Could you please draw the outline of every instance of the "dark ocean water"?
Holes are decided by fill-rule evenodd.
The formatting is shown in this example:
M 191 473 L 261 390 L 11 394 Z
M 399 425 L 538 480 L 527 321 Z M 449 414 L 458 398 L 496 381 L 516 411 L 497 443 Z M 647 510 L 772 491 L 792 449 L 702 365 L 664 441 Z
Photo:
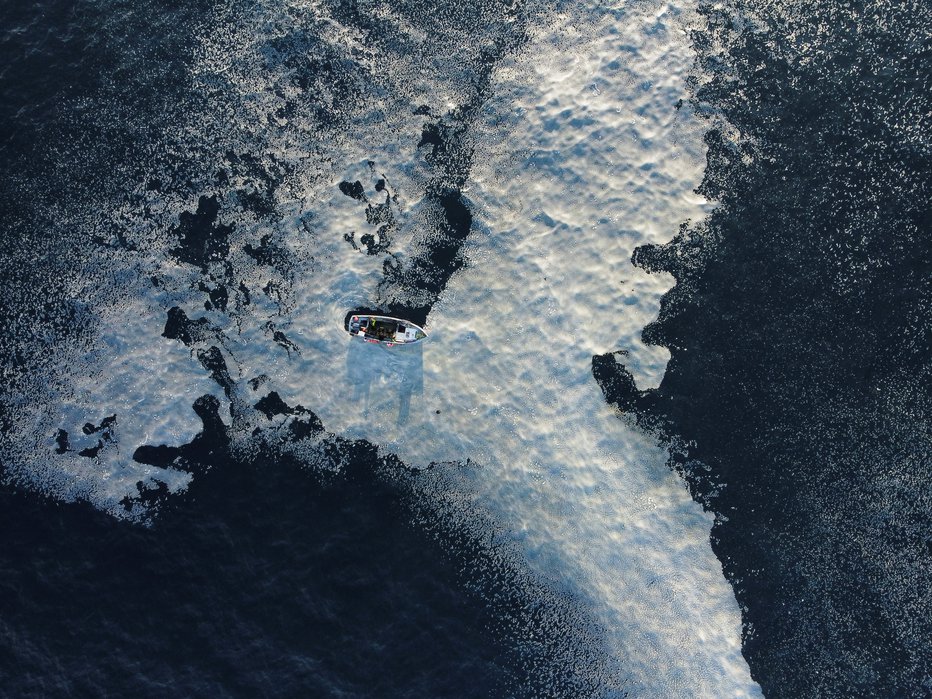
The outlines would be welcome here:
M 35 377 L 34 368 L 47 362 L 46 349 L 64 338 L 74 339 L 90 331 L 94 317 L 68 287 L 75 280 L 106 282 L 93 266 L 99 257 L 90 228 L 98 228 L 97 235 L 108 233 L 99 226 L 80 226 L 78 221 L 110 207 L 103 203 L 124 187 L 129 177 L 142 177 L 148 165 L 162 156 L 150 151 L 160 129 L 178 119 L 187 107 L 178 97 L 185 61 L 192 45 L 190 34 L 207 6 L 137 3 L 39 2 L 5 4 L 0 10 L 0 170 L 5 184 L 0 191 L 0 214 L 4 229 L 0 249 L 4 272 L 0 277 L 0 314 L 5 330 L 3 342 L 3 377 L 6 387 L 16 386 L 21 393 Z
M 37 502 L 7 491 L 3 493 L 0 591 L 3 696 L 252 696 L 387 697 L 586 696 L 596 690 L 574 665 L 572 634 L 586 632 L 567 605 L 541 588 L 511 587 L 528 576 L 495 559 L 485 546 L 421 511 L 407 482 L 380 472 L 372 449 L 349 446 L 352 462 L 339 477 L 321 480 L 296 465 L 262 456 L 247 464 L 218 461 L 184 498 L 163 512 L 152 528 L 117 522 L 86 507 Z
M 932 469 L 932 346 L 932 145 L 932 18 L 928 4 L 825 3 L 809 6 L 702 4 L 692 39 L 698 56 L 691 99 L 710 118 L 708 169 L 699 191 L 719 205 L 706 222 L 684 227 L 668 246 L 639 249 L 634 261 L 647 271 L 668 270 L 678 280 L 644 339 L 669 347 L 673 358 L 659 390 L 641 392 L 612 354 L 594 358 L 594 376 L 610 400 L 673 443 L 671 465 L 682 473 L 694 497 L 717 515 L 712 544 L 744 610 L 744 654 L 767 697 L 932 697 Z M 197 476 L 181 497 L 143 483 L 124 506 L 147 505 L 155 514 L 146 525 L 36 495 L 1 461 L 6 479 L 0 491 L 0 696 L 624 697 L 624 658 L 610 658 L 584 605 L 496 547 L 494 521 L 438 505 L 457 465 L 415 474 L 371 445 L 331 436 L 312 411 L 287 405 L 271 393 L 255 406 L 233 404 L 227 429 L 213 399 L 198 399 L 202 433 L 186 446 L 137 445 L 136 462 L 188 470 Z M 39 2 L 0 7 L 0 304 L 4 443 L 17 442 L 15 411 L 40 393 L 58 351 L 95 332 L 92 302 L 74 297 L 75 283 L 120 294 L 102 254 L 146 248 L 98 213 L 117 199 L 147 217 L 145 191 L 188 201 L 164 256 L 200 272 L 204 308 L 225 311 L 251 303 L 241 272 L 227 259 L 235 226 L 219 223 L 217 192 L 259 221 L 276 221 L 275 195 L 301 173 L 287 162 L 263 163 L 231 148 L 216 168 L 213 135 L 175 150 L 163 149 L 164 134 L 210 110 L 212 95 L 189 90 L 196 40 L 222 28 L 210 22 L 254 12 L 249 3 Z M 460 252 L 473 218 L 462 193 L 472 166 L 471 128 L 489 92 L 495 67 L 525 42 L 531 13 L 520 3 L 394 2 L 397 23 L 379 21 L 368 5 L 323 3 L 392 72 L 391 57 L 410 53 L 432 67 L 453 56 L 462 102 L 448 112 L 423 107 L 424 200 L 435 224 L 408 261 L 386 266 L 374 306 L 424 318 L 463 262 Z M 305 118 L 320 138 L 352 138 L 353 117 L 383 83 L 298 25 L 264 43 L 258 53 L 285 76 L 280 119 Z M 170 309 L 164 336 L 188 346 L 220 391 L 235 395 L 218 330 Z M 288 262 L 271 237 L 247 251 L 254 263 L 288 278 Z M 331 470 L 309 468 L 285 446 L 317 438 Z M 249 450 L 234 448 L 258 415 L 285 419 L 281 432 L 256 428 Z M 389 208 L 359 199 L 386 238 L 395 234 Z M 87 435 L 107 435 L 102 405 Z M 415 52 L 403 23 L 425 36 Z M 273 326 L 268 333 L 284 348 L 291 341 Z
M 700 191 L 720 205 L 705 223 L 684 227 L 668 246 L 638 248 L 633 262 L 648 271 L 670 271 L 678 283 L 664 299 L 659 319 L 644 330 L 644 340 L 668 347 L 673 355 L 659 389 L 638 392 L 629 373 L 609 355 L 594 358 L 593 370 L 608 399 L 675 441 L 671 464 L 684 475 L 694 496 L 718 516 L 711 541 L 745 611 L 744 650 L 754 675 L 768 696 L 932 697 L 932 456 L 930 436 L 932 409 L 932 140 L 932 12 L 926 3 L 818 3 L 799 14 L 778 5 L 762 6 L 756 27 L 747 24 L 741 4 L 702 7 L 709 28 L 694 34 L 700 76 L 692 87 L 696 104 L 725 120 L 707 133 L 708 166 Z

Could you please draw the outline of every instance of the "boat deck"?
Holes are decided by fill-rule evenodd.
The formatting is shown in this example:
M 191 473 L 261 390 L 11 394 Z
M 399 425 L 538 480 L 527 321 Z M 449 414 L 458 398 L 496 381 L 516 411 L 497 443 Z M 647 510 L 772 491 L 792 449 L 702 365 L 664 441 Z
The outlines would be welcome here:
M 362 337 L 368 342 L 380 343 L 389 346 L 416 343 L 428 337 L 425 331 L 411 322 L 386 316 L 374 316 L 354 315 L 350 320 L 347 329 L 352 336 Z

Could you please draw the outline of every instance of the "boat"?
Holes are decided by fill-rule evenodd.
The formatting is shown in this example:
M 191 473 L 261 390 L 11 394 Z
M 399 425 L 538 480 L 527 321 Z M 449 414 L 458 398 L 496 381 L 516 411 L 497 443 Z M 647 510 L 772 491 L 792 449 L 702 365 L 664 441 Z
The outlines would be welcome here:
M 366 342 L 379 344 L 390 347 L 397 345 L 411 345 L 422 341 L 427 337 L 427 333 L 419 326 L 409 321 L 387 316 L 354 314 L 349 319 L 347 328 L 351 336 L 363 338 Z

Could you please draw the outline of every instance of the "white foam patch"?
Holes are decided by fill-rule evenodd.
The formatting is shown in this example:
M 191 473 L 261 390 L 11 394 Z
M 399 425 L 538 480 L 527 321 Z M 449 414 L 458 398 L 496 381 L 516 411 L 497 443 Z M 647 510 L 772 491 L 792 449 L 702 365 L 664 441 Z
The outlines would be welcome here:
M 499 67 L 477 131 L 476 149 L 467 196 L 475 226 L 465 250 L 470 265 L 453 278 L 428 320 L 429 341 L 418 347 L 387 349 L 350 341 L 341 327 L 347 309 L 372 303 L 384 258 L 354 251 L 342 234 L 369 231 L 362 206 L 336 190 L 340 179 L 361 180 L 371 195 L 375 177 L 385 173 L 398 196 L 396 245 L 401 259 L 412 236 L 427 228 L 418 193 L 429 171 L 416 147 L 424 119 L 410 114 L 441 83 L 424 72 L 408 82 L 405 66 L 397 66 L 389 92 L 358 114 L 358 133 L 334 143 L 317 133 L 315 163 L 329 162 L 288 183 L 301 190 L 302 202 L 276 203 L 289 214 L 279 227 L 296 259 L 293 291 L 284 309 L 257 295 L 247 317 L 228 324 L 228 366 L 237 380 L 267 374 L 284 401 L 313 409 L 332 433 L 368 439 L 414 466 L 468 458 L 480 466 L 468 472 L 481 504 L 508 530 L 534 570 L 588 602 L 608 633 L 610 647 L 630 674 L 629 696 L 663 697 L 761 696 L 740 653 L 740 612 L 708 543 L 711 521 L 665 464 L 666 452 L 608 408 L 591 374 L 591 355 L 623 348 L 641 388 L 658 384 L 668 355 L 639 341 L 640 329 L 654 317 L 670 277 L 646 275 L 629 264 L 638 244 L 668 240 L 683 220 L 703 216 L 709 205 L 692 192 L 703 172 L 702 124 L 672 106 L 682 97 L 692 58 L 685 35 L 685 5 L 673 2 L 615 7 L 574 5 L 570 14 L 538 28 L 522 55 Z M 113 451 L 113 467 L 93 469 L 72 455 L 52 469 L 60 482 L 86 483 L 86 498 L 108 511 L 154 470 L 130 462 L 131 449 L 143 443 L 183 443 L 201 428 L 189 406 L 201 393 L 221 394 L 186 348 L 159 337 L 167 308 L 178 303 L 194 314 L 193 296 L 157 294 L 140 284 L 135 299 L 106 317 L 88 378 L 76 377 L 69 400 L 52 420 L 75 425 L 118 412 L 121 451 Z M 280 97 L 268 84 L 287 85 L 287 75 L 262 73 L 261 45 L 238 40 L 274 31 L 287 35 L 289 13 L 316 13 L 302 4 L 276 3 L 262 12 L 282 14 L 276 22 L 262 16 L 244 26 L 225 25 L 206 41 L 196 84 L 205 86 L 219 115 L 206 122 L 219 154 L 231 143 L 298 164 L 311 126 L 264 122 Z M 330 42 L 348 56 L 359 39 L 322 19 Z M 292 354 L 274 344 L 260 322 L 270 318 L 302 351 Z M 225 210 L 220 219 L 237 224 L 238 235 L 261 228 L 253 219 L 233 220 Z M 183 488 L 187 475 L 168 473 L 171 490 Z
M 227 403 L 219 386 L 209 378 L 195 357 L 181 343 L 161 337 L 166 299 L 141 287 L 125 295 L 118 303 L 99 300 L 96 311 L 102 330 L 90 343 L 72 348 L 67 357 L 68 367 L 58 367 L 65 374 L 45 387 L 47 393 L 41 403 L 19 406 L 17 434 L 35 436 L 35 443 L 21 445 L 8 465 L 11 477 L 36 485 L 45 493 L 67 501 L 84 500 L 119 517 L 145 518 L 149 514 L 137 504 L 127 511 L 120 501 L 138 497 L 137 482 L 150 489 L 163 482 L 170 493 L 180 493 L 190 481 L 190 474 L 174 469 L 159 468 L 132 461 L 133 450 L 141 444 L 180 445 L 190 441 L 201 429 L 201 421 L 191 408 L 195 398 L 208 393 Z M 102 431 L 85 435 L 82 429 L 86 422 L 96 426 L 113 414 L 117 419 L 106 437 Z M 58 428 L 67 431 L 70 451 L 57 453 L 56 436 Z M 78 452 L 100 446 L 95 456 L 80 456 Z M 34 457 L 25 456 L 31 448 Z
M 420 347 L 387 349 L 348 341 L 340 330 L 345 310 L 371 301 L 382 261 L 355 252 L 340 239 L 343 231 L 366 229 L 361 206 L 336 192 L 314 220 L 321 234 L 315 256 L 320 264 L 312 284 L 302 285 L 287 327 L 304 352 L 277 365 L 277 389 L 289 404 L 302 403 L 317 411 L 330 431 L 369 439 L 413 465 L 469 458 L 483 465 L 473 473 L 484 506 L 500 518 L 537 571 L 587 599 L 610 633 L 610 644 L 631 674 L 631 696 L 695 697 L 760 696 L 740 652 L 740 612 L 707 541 L 712 521 L 689 497 L 681 480 L 665 466 L 666 453 L 612 412 L 591 376 L 591 355 L 622 347 L 641 387 L 658 383 L 666 360 L 666 352 L 640 344 L 640 329 L 654 317 L 670 277 L 646 275 L 629 265 L 635 245 L 666 240 L 683 220 L 702 218 L 709 205 L 692 192 L 702 175 L 702 126 L 685 110 L 675 111 L 691 60 L 678 7 L 667 3 L 614 12 L 589 11 L 596 23 L 568 22 L 555 32 L 540 34 L 521 58 L 499 70 L 466 195 L 476 220 L 467 248 L 470 267 L 453 278 L 428 320 L 429 341 Z M 242 362 L 257 374 L 269 357 L 259 344 L 245 343 Z M 423 225 L 415 202 L 400 207 L 400 216 L 412 229 Z M 360 161 L 340 177 L 365 180 L 365 165 Z M 401 163 L 418 158 L 412 142 L 398 153 Z

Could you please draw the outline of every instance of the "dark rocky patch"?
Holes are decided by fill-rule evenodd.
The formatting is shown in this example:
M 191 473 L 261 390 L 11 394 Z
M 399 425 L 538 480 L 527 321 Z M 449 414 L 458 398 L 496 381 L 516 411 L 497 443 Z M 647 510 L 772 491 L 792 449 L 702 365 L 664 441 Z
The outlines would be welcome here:
M 293 342 L 281 331 L 275 328 L 274 322 L 268 321 L 264 327 L 266 332 L 272 335 L 273 341 L 280 346 L 285 349 L 290 359 L 291 351 L 300 354 L 300 348 Z
M 298 418 L 291 420 L 288 427 L 290 435 L 291 441 L 299 441 L 317 436 L 323 433 L 323 424 L 316 414 L 310 413 L 308 417 Z
M 248 243 L 244 246 L 244 252 L 254 259 L 259 266 L 272 266 L 278 268 L 282 268 L 288 264 L 289 257 L 287 252 L 273 242 L 271 233 L 262 236 L 258 247 L 252 245 Z
M 366 202 L 367 200 L 362 183 L 358 180 L 351 183 L 347 181 L 341 181 L 338 186 L 342 193 L 347 196 L 361 202 Z
M 179 215 L 179 225 L 171 231 L 178 237 L 178 246 L 169 251 L 178 261 L 198 267 L 206 275 L 209 271 L 211 264 L 225 261 L 229 254 L 229 239 L 233 227 L 217 223 L 220 206 L 216 196 L 200 196 L 196 213 L 184 212 Z
M 392 234 L 397 228 L 397 222 L 392 207 L 393 197 L 387 186 L 385 178 L 380 178 L 375 185 L 376 191 L 385 193 L 385 201 L 378 203 L 374 202 L 365 197 L 361 184 L 358 180 L 352 185 L 346 182 L 340 182 L 340 188 L 344 194 L 367 204 L 365 212 L 367 223 L 372 226 L 378 226 L 376 233 L 367 232 L 360 236 L 360 242 L 367 255 L 375 255 L 389 251 L 392 243 Z M 345 233 L 343 237 L 356 251 L 361 249 L 355 238 L 356 232 Z M 370 168 L 374 168 L 374 163 L 369 161 Z
M 269 298 L 273 300 L 281 307 L 287 299 L 287 289 L 278 283 L 270 280 L 262 289 L 263 293 Z
M 392 297 L 399 299 L 388 304 L 380 313 L 404 318 L 423 326 L 433 304 L 443 291 L 451 276 L 465 266 L 466 262 L 461 253 L 462 247 L 471 229 L 472 215 L 459 190 L 442 188 L 438 191 L 429 190 L 430 204 L 433 208 L 431 236 L 419 242 L 417 255 L 404 265 L 394 258 L 387 259 L 383 265 L 383 279 L 380 285 L 380 296 L 391 291 Z M 416 306 L 402 300 L 415 294 L 422 295 L 425 291 L 429 293 L 430 302 Z M 354 313 L 364 313 L 359 307 Z
M 133 459 L 137 462 L 164 468 L 171 466 L 177 457 L 182 456 L 182 448 L 174 446 L 164 445 L 143 445 L 134 450 Z
M 203 292 L 207 293 L 209 300 L 205 302 L 205 310 L 211 311 L 215 309 L 222 312 L 226 312 L 229 296 L 227 289 L 224 285 L 219 285 L 209 286 L 202 282 L 200 282 L 197 287 Z
M 133 458 L 137 462 L 165 468 L 169 466 L 186 470 L 202 470 L 207 466 L 228 455 L 230 442 L 229 432 L 219 415 L 220 404 L 216 397 L 208 394 L 198 398 L 193 405 L 193 409 L 202 422 L 202 430 L 188 443 L 180 446 L 158 445 L 141 445 L 134 451 Z
M 435 156 L 439 148 L 442 148 L 443 142 L 440 129 L 437 124 L 426 124 L 423 129 L 421 137 L 416 147 L 419 149 L 425 146 L 431 146 L 431 155 Z
M 166 324 L 161 336 L 171 339 L 178 340 L 188 347 L 211 340 L 217 337 L 219 332 L 206 318 L 189 319 L 184 311 L 178 307 L 173 307 L 168 311 Z
M 278 216 L 276 205 L 271 192 L 257 189 L 240 189 L 236 191 L 236 198 L 241 207 L 252 212 L 262 218 L 273 218 Z
M 645 391 L 640 391 L 637 387 L 633 376 L 618 360 L 619 352 L 602 355 L 597 355 L 592 358 L 592 372 L 595 379 L 600 386 L 607 400 L 623 412 L 637 412 L 642 415 L 651 412 L 650 406 L 652 393 Z
M 258 218 L 268 220 L 277 220 L 281 217 L 276 210 L 275 193 L 286 177 L 284 170 L 276 158 L 271 156 L 268 163 L 250 153 L 237 153 L 229 150 L 225 155 L 230 171 L 246 182 L 246 186 L 236 189 L 234 195 L 235 202 L 243 209 L 252 212 Z M 217 180 L 226 184 L 230 179 L 230 174 L 223 170 Z
M 151 480 L 147 481 L 138 481 L 136 485 L 138 495 L 134 498 L 124 498 L 121 504 L 127 512 L 131 512 L 136 505 L 142 505 L 151 511 L 155 511 L 160 505 L 168 500 L 170 494 L 167 486 L 164 482 Z
M 348 242 L 352 246 L 354 250 L 359 251 L 360 249 L 356 242 L 355 237 L 355 231 L 351 231 L 353 232 L 343 234 L 344 241 Z
M 269 421 L 278 415 L 291 415 L 295 413 L 295 409 L 291 408 L 288 404 L 284 402 L 276 391 L 272 391 L 266 396 L 259 400 L 254 406 L 257 411 L 265 415 Z
M 78 451 L 78 455 L 82 457 L 91 458 L 96 458 L 101 450 L 103 449 L 104 445 L 103 440 L 99 440 L 95 446 L 82 449 Z
M 420 146 L 428 143 L 432 146 L 426 157 L 438 176 L 428 184 L 426 202 L 431 212 L 429 220 L 432 224 L 428 234 L 416 241 L 416 253 L 405 266 L 392 256 L 383 263 L 383 279 L 379 287 L 380 304 L 377 313 L 404 318 L 423 326 L 433 304 L 442 292 L 451 276 L 466 264 L 460 252 L 471 229 L 472 216 L 458 189 L 465 184 L 472 151 L 465 143 L 466 125 L 455 120 L 451 126 L 441 121 L 437 124 L 425 126 L 425 133 L 431 135 L 426 143 L 423 137 Z M 404 300 L 414 295 L 423 296 L 425 291 L 429 294 L 427 303 L 415 306 Z M 362 237 L 361 242 L 367 246 L 380 244 L 371 235 Z M 366 313 L 364 308 L 355 308 L 352 313 Z
M 102 450 L 109 444 L 114 444 L 113 430 L 118 417 L 114 414 L 103 419 L 99 425 L 87 421 L 82 427 L 82 435 L 89 436 L 97 434 L 101 436 L 93 446 L 88 446 L 77 450 L 76 455 L 87 458 L 97 458 Z M 55 439 L 56 447 L 54 452 L 61 455 L 73 451 L 68 431 L 58 428 Z
M 277 392 L 273 391 L 253 405 L 256 410 L 266 416 L 267 420 L 271 420 L 276 416 L 293 416 L 288 425 L 289 441 L 298 441 L 321 435 L 324 431 L 323 423 L 316 414 L 300 405 L 292 407 L 283 401 Z
M 70 446 L 69 433 L 62 429 L 58 429 L 55 440 L 56 444 L 56 454 L 63 454 L 70 451 Z
M 95 425 L 92 423 L 88 422 L 83 425 L 82 430 L 85 435 L 89 435 L 105 431 L 109 432 L 116 422 L 116 415 L 114 414 L 103 419 L 99 425 Z
M 387 193 L 385 202 L 377 204 L 369 203 L 366 209 L 366 214 L 367 222 L 371 225 L 387 224 L 380 229 L 380 235 L 383 231 L 392 230 L 396 227 L 393 212 L 391 208 L 391 198 Z
M 227 427 L 219 416 L 220 401 L 215 397 L 207 394 L 197 399 L 193 405 L 194 411 L 202 421 L 203 429 L 191 442 L 187 454 L 192 460 L 208 463 L 215 458 L 224 456 L 228 451 L 230 440 Z
M 247 383 L 252 390 L 255 391 L 262 385 L 270 380 L 267 374 L 262 374 L 251 379 L 249 379 Z
M 429 224 L 414 242 L 414 250 L 405 265 L 393 257 L 383 263 L 383 277 L 373 306 L 382 314 L 406 318 L 423 326 L 431 309 L 452 276 L 467 264 L 461 249 L 471 229 L 472 217 L 462 191 L 469 176 L 473 157 L 472 126 L 489 95 L 491 77 L 496 66 L 502 58 L 517 51 L 526 41 L 527 8 L 521 4 L 493 3 L 480 6 L 436 7 L 437 13 L 422 10 L 408 20 L 415 26 L 423 27 L 432 42 L 449 43 L 448 31 L 460 22 L 469 27 L 480 49 L 463 58 L 459 65 L 462 75 L 461 103 L 444 115 L 437 114 L 429 105 L 421 105 L 413 112 L 429 119 L 423 126 L 417 146 L 430 170 L 423 199 Z M 350 11 L 344 20 L 367 32 L 371 30 L 371 17 Z M 378 241 L 373 237 L 360 239 L 363 245 L 371 244 L 373 253 L 382 253 L 382 230 Z M 415 305 L 410 298 L 427 299 Z M 353 312 L 363 313 L 361 306 Z
M 231 398 L 235 382 L 230 375 L 226 362 L 219 348 L 215 346 L 211 346 L 205 350 L 197 350 L 197 357 L 202 366 L 209 372 L 211 377 L 216 383 L 222 387 L 228 398 Z
M 380 254 L 389 250 L 391 244 L 391 240 L 388 236 L 387 232 L 390 227 L 384 226 L 379 229 L 377 236 L 370 233 L 363 234 L 360 238 L 360 242 L 365 246 L 366 255 L 373 255 Z

